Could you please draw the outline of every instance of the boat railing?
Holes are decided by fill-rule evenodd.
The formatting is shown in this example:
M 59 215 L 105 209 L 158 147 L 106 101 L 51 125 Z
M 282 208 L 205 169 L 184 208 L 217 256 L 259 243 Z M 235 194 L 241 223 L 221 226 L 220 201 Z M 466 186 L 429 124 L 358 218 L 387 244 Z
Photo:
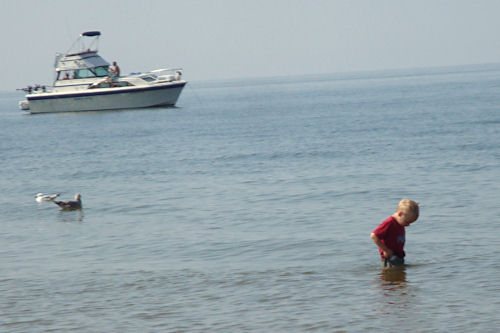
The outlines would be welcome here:
M 15 90 L 22 91 L 23 91 L 28 94 L 34 94 L 50 92 L 52 89 L 53 88 L 48 86 L 36 84 L 32 86 L 30 86 L 30 85 L 24 88 L 19 88 Z

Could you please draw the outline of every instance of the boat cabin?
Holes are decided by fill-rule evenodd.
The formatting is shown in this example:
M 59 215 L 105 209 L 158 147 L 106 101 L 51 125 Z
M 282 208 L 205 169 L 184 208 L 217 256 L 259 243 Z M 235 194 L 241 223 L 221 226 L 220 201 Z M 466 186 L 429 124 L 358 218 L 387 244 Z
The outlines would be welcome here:
M 111 76 L 109 69 L 110 64 L 97 54 L 97 49 L 98 39 L 100 35 L 100 31 L 89 31 L 81 34 L 80 36 L 65 54 L 57 54 L 55 61 L 55 69 L 56 73 L 54 87 L 61 88 L 70 84 L 67 80 L 78 80 L 77 82 L 72 81 L 70 85 L 86 84 L 93 83 L 97 80 L 101 80 L 105 77 Z M 89 43 L 88 38 L 92 38 Z
M 56 59 L 56 81 L 60 80 L 71 79 L 92 78 L 110 76 L 109 69 L 110 64 L 98 55 L 96 51 L 86 51 L 78 53 L 68 54 L 63 56 L 59 55 Z

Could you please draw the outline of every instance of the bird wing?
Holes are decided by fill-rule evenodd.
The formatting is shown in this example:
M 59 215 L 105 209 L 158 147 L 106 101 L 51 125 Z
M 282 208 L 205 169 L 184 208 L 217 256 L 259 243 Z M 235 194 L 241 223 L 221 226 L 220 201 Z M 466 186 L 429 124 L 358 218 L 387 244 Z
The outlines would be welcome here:
M 77 201 L 52 201 L 56 204 L 62 208 L 79 208 L 81 207 L 81 203 Z

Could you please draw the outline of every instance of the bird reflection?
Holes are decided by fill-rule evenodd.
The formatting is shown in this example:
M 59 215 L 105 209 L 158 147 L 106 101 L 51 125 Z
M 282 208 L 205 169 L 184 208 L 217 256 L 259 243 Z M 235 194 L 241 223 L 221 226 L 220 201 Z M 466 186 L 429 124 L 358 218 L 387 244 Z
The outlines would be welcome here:
M 58 218 L 59 222 L 63 222 L 67 223 L 74 222 L 83 222 L 84 216 L 84 215 L 82 210 L 70 211 L 61 210 L 60 212 L 59 210 Z

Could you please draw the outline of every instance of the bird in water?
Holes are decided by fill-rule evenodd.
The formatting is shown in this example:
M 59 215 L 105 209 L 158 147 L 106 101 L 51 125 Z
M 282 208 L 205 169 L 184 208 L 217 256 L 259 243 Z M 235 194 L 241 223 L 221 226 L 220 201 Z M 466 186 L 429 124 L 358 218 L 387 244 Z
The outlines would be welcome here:
M 73 210 L 80 209 L 82 208 L 81 195 L 77 193 L 75 196 L 75 200 L 65 201 L 54 201 L 55 205 L 56 204 L 64 210 Z
M 59 193 L 50 195 L 46 194 L 38 193 L 35 197 L 37 202 L 39 203 L 52 201 L 58 197 L 59 197 L 60 194 Z

